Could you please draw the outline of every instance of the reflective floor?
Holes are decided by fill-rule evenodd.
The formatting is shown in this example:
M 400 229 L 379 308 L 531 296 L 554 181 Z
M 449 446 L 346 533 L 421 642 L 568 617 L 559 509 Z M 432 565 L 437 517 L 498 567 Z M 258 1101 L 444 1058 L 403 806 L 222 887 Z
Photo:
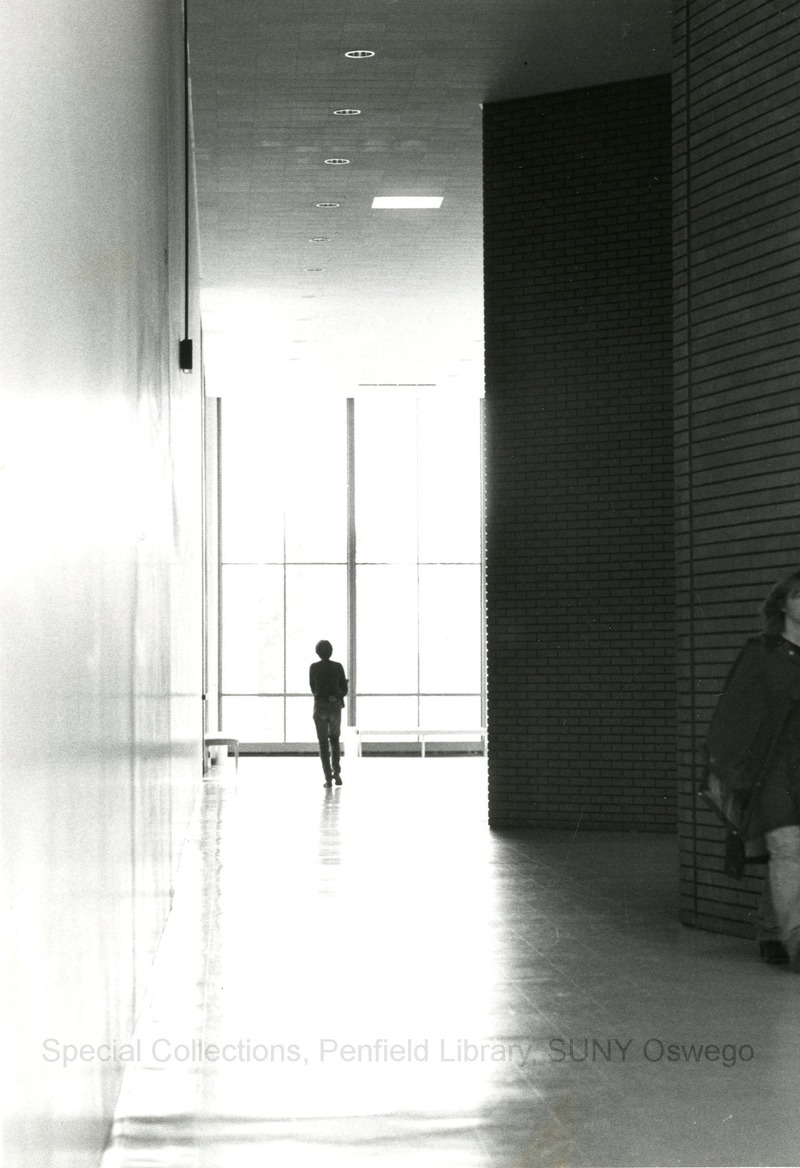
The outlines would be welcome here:
M 677 844 L 673 837 L 564 832 L 490 833 L 485 822 L 485 763 L 478 759 L 353 759 L 342 789 L 324 790 L 316 759 L 243 759 L 238 777 L 230 762 L 205 784 L 146 1008 L 127 1062 L 115 1131 L 103 1168 L 418 1166 L 422 1168 L 531 1168 L 535 1166 L 800 1165 L 800 978 L 756 961 L 752 944 L 682 928 L 676 921 Z

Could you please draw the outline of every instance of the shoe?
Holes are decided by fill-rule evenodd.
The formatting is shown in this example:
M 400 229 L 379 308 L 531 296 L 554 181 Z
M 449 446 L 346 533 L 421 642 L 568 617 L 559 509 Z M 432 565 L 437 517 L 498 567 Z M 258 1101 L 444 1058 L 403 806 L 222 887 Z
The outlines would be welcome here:
M 337 786 L 341 786 L 342 784 L 342 780 L 340 776 L 336 776 L 335 779 L 335 785 Z
M 778 940 L 771 939 L 759 941 L 759 954 L 762 961 L 768 964 L 785 964 L 789 963 L 789 955 L 784 945 Z
M 332 784 L 332 780 L 326 780 L 324 783 L 324 787 L 327 788 L 331 788 Z

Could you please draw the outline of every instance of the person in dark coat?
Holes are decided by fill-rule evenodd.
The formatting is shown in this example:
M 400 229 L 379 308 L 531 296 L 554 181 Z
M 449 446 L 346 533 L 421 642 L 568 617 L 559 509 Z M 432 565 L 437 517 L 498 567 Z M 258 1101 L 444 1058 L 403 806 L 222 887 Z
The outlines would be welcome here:
M 344 698 L 348 691 L 348 684 L 342 664 L 332 660 L 332 644 L 325 639 L 317 643 L 315 650 L 320 660 L 310 666 L 309 675 L 310 689 L 314 696 L 313 719 L 315 724 L 319 746 L 319 752 L 325 777 L 325 786 L 330 788 L 334 780 L 337 786 L 341 786 L 340 749 L 341 714 L 344 705 Z
M 709 768 L 732 795 L 741 795 L 744 810 L 742 833 L 748 842 L 763 838 L 768 855 L 768 885 L 760 916 L 759 940 L 762 959 L 771 963 L 789 962 L 793 971 L 800 973 L 800 568 L 785 576 L 773 587 L 762 608 L 765 633 L 747 642 L 733 666 L 712 721 L 707 744 Z

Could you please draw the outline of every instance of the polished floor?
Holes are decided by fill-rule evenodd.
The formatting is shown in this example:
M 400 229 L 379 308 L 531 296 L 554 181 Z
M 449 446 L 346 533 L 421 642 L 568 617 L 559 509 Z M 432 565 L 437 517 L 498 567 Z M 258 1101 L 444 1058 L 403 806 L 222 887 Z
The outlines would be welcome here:
M 238 776 L 229 762 L 205 782 L 147 1004 L 128 1060 L 113 1138 L 102 1168 L 298 1168 L 396 1168 L 554 1168 L 558 1166 L 799 1165 L 800 1161 L 800 978 L 757 961 L 750 943 L 682 928 L 676 921 L 677 846 L 674 837 L 566 832 L 491 833 L 485 821 L 485 765 L 482 759 L 366 759 L 352 761 L 342 789 L 324 790 L 316 759 L 243 759 Z

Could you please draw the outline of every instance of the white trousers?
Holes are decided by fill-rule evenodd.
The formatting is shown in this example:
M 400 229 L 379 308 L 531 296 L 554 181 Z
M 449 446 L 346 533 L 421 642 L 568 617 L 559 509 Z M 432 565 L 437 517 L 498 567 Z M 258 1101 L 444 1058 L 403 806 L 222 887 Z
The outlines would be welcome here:
M 768 876 L 775 917 L 780 930 L 781 938 L 793 962 L 800 962 L 800 825 L 792 825 L 775 829 L 765 834 L 769 855 Z

